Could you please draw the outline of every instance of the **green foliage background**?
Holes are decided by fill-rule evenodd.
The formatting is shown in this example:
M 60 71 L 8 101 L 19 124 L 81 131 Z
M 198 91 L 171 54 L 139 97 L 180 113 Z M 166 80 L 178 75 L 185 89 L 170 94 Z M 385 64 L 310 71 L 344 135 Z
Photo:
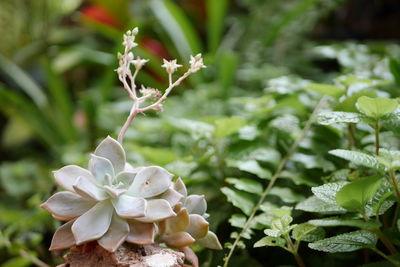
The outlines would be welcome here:
M 0 110 L 1 114 L 0 217 L 0 263 L 2 267 L 26 266 L 61 263 L 60 254 L 47 252 L 53 231 L 60 224 L 38 206 L 56 190 L 51 171 L 67 164 L 87 165 L 87 156 L 101 139 L 108 135 L 116 136 L 129 111 L 129 99 L 118 83 L 114 70 L 117 65 L 116 51 L 121 50 L 122 32 L 135 26 L 140 27 L 139 44 L 135 54 L 151 60 L 138 77 L 139 82 L 160 89 L 165 87 L 167 77 L 161 67 L 163 57 L 177 58 L 179 63 L 187 62 L 190 54 L 203 53 L 207 68 L 179 87 L 165 103 L 163 113 L 137 117 L 123 143 L 129 160 L 136 165 L 160 165 L 184 180 L 191 192 L 206 195 L 209 205 L 211 230 L 217 233 L 225 247 L 225 251 L 212 251 L 195 248 L 202 266 L 222 266 L 236 238 L 235 250 L 227 266 L 272 266 L 296 264 L 295 258 L 279 247 L 292 239 L 307 266 L 358 266 L 384 266 L 383 257 L 365 248 L 380 249 L 396 261 L 399 255 L 386 249 L 378 238 L 382 233 L 395 248 L 400 242 L 394 194 L 382 171 L 368 160 L 394 163 L 399 155 L 390 155 L 390 160 L 373 156 L 375 148 L 374 129 L 378 122 L 358 110 L 355 105 L 360 96 L 392 98 L 396 107 L 400 80 L 399 46 L 391 43 L 317 42 L 307 37 L 319 20 L 343 5 L 343 1 L 329 0 L 245 0 L 163 1 L 95 0 L 83 2 L 79 0 L 3 0 L 0 4 Z M 400 125 L 396 109 L 379 121 L 380 145 L 383 149 L 399 150 Z M 337 194 L 343 187 L 357 195 L 348 185 L 357 180 L 366 187 L 355 186 L 364 198 L 346 199 L 346 193 Z M 346 249 L 331 248 L 332 242 L 347 245 Z M 354 150 L 363 155 L 356 155 L 334 148 Z M 252 221 L 242 230 L 249 216 Z M 380 206 L 373 206 L 375 197 Z M 351 164 L 335 156 L 350 160 Z M 397 168 L 392 172 L 395 180 Z

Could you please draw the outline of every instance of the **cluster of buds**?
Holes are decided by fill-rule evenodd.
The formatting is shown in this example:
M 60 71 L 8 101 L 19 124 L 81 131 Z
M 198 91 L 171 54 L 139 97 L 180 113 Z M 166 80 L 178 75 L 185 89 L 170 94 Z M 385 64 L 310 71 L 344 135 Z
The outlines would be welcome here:
M 201 54 L 197 54 L 195 57 L 191 56 L 190 59 L 189 63 L 190 65 L 190 69 L 192 72 L 196 72 L 202 68 L 206 68 L 206 67 L 203 63 L 202 55 Z

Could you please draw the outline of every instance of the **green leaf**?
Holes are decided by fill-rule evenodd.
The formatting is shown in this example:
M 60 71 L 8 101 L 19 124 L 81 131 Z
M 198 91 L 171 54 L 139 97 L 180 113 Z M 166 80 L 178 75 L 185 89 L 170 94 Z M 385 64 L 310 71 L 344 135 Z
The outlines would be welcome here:
M 253 193 L 259 195 L 263 192 L 263 188 L 261 184 L 258 182 L 251 179 L 243 178 L 237 179 L 239 178 L 226 178 L 226 182 L 234 185 L 235 188 L 239 190 L 245 191 L 249 193 Z
M 377 240 L 378 239 L 376 235 L 368 231 L 364 230 L 360 230 L 358 231 L 352 232 L 339 235 L 321 240 L 307 244 L 312 249 L 331 253 L 344 252 L 349 252 L 365 248 L 371 248 L 375 247 Z
M 335 111 L 339 111 L 353 113 L 358 113 L 358 111 L 356 107 L 356 103 L 357 101 L 361 96 L 376 97 L 376 93 L 372 91 L 362 91 L 355 93 L 348 97 L 344 100 L 336 105 L 334 109 Z
M 392 112 L 397 108 L 398 104 L 399 103 L 395 100 L 390 99 L 386 98 L 372 98 L 365 96 L 361 96 L 357 101 L 357 106 L 359 110 L 367 116 L 376 119 L 382 118 L 381 117 Z
M 317 227 L 313 225 L 307 223 L 303 223 L 298 225 L 297 225 L 293 228 L 292 233 L 292 238 L 296 240 L 297 241 L 302 241 L 303 237 L 304 237 L 310 233 L 317 229 Z
M 312 187 L 311 189 L 314 195 L 320 199 L 325 202 L 333 205 L 337 205 L 336 200 L 336 196 L 337 192 L 338 192 L 348 183 L 345 181 L 339 181 L 341 182 L 329 183 L 316 187 Z
M 342 88 L 332 85 L 324 84 L 312 83 L 307 85 L 307 88 L 311 90 L 322 94 L 331 96 L 337 98 L 341 96 L 345 93 L 345 90 Z
M 396 84 L 399 85 L 400 85 L 400 62 L 398 60 L 391 58 L 389 62 L 389 68 L 392 74 L 395 79 Z
M 336 123 L 359 123 L 361 120 L 361 115 L 356 113 L 346 112 L 322 112 L 317 115 L 317 120 L 319 124 L 326 125 L 330 125 Z
M 259 163 L 255 160 L 246 160 L 240 161 L 229 159 L 227 161 L 227 165 L 230 167 L 234 167 L 239 169 L 256 175 L 260 178 L 265 179 L 269 179 L 271 176 L 271 172 L 268 170 L 261 167 Z
M 379 162 L 376 157 L 369 155 L 365 153 L 347 150 L 340 149 L 337 149 L 329 151 L 329 153 L 338 157 L 348 160 L 353 163 L 357 165 L 366 166 L 364 167 L 372 168 L 379 171 L 384 171 L 385 167 L 381 164 Z
M 287 203 L 296 203 L 304 200 L 305 198 L 304 196 L 296 193 L 290 188 L 286 187 L 282 187 L 274 186 L 271 190 L 269 194 L 272 195 L 278 196 L 281 200 Z
M 235 133 L 241 128 L 245 125 L 246 121 L 241 117 L 231 117 L 229 118 L 225 118 L 217 120 L 214 122 L 216 127 L 215 129 L 214 136 L 216 138 L 223 138 L 230 135 Z
M 339 205 L 349 210 L 356 211 L 360 211 L 360 210 L 364 211 L 364 207 L 368 200 L 369 200 L 373 197 L 375 193 L 379 188 L 382 181 L 382 177 L 378 175 L 374 175 L 356 180 L 344 186 L 336 195 L 336 200 Z
M 309 224 L 316 226 L 325 227 L 329 227 L 346 226 L 355 227 L 365 229 L 375 229 L 380 227 L 381 226 L 380 222 L 373 220 L 368 221 L 364 221 L 359 219 L 349 219 L 337 217 L 328 217 L 330 218 L 316 219 L 308 221 Z
M 212 52 L 216 52 L 220 42 L 224 27 L 225 21 L 225 16 L 228 9 L 229 5 L 227 0 L 217 0 L 219 1 L 211 0 L 206 0 L 207 16 L 207 33 L 209 50 Z
M 200 39 L 192 25 L 181 8 L 173 2 L 169 0 L 150 0 L 150 7 L 156 17 L 159 21 L 161 26 L 166 31 L 173 42 L 182 59 L 187 59 L 191 55 L 198 53 L 202 51 Z
M 315 196 L 313 196 L 297 204 L 296 207 L 297 210 L 302 210 L 307 212 L 311 212 L 325 214 L 339 214 L 344 213 L 347 211 L 345 209 L 337 205 L 325 202 L 321 200 Z
M 289 232 L 290 231 L 292 227 L 290 225 L 293 220 L 293 218 L 289 215 L 284 215 L 280 217 L 273 220 L 271 226 L 272 230 L 276 230 L 280 233 L 278 234 L 281 235 Z M 268 235 L 270 229 L 266 229 L 264 232 Z
M 270 246 L 276 246 L 283 247 L 287 244 L 286 243 L 285 239 L 278 237 L 267 236 L 265 237 L 264 237 L 255 243 L 254 246 L 255 248 L 259 247 Z
M 254 206 L 254 201 L 250 194 L 243 192 L 233 190 L 227 187 L 222 187 L 221 190 L 226 196 L 229 202 L 231 203 L 236 207 L 242 210 L 244 214 L 249 215 L 250 215 Z

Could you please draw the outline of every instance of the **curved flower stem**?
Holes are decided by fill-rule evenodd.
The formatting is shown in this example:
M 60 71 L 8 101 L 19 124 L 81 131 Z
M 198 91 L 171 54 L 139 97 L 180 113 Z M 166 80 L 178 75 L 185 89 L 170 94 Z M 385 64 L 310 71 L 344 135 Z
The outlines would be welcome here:
M 305 136 L 311 127 L 313 121 L 315 116 L 322 106 L 325 101 L 326 96 L 322 97 L 312 113 L 306 124 L 297 139 L 292 145 L 287 153 L 285 157 L 282 158 L 279 164 L 266 189 L 265 189 L 256 205 L 253 209 L 249 217 L 245 223 L 241 231 L 237 236 L 226 258 L 225 258 L 223 267 L 228 267 L 228 264 L 241 238 L 242 234 L 246 232 L 251 224 L 257 212 L 272 188 L 279 176 L 283 170 L 285 165 L 288 160 L 296 150 L 300 142 Z

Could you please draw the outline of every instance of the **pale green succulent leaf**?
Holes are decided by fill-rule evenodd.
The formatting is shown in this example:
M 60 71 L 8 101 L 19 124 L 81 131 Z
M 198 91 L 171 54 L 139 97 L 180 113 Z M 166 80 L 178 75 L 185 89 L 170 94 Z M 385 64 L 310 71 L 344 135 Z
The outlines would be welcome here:
M 173 185 L 173 189 L 175 190 L 186 198 L 187 196 L 187 190 L 185 185 L 182 179 L 179 177 Z
M 128 195 L 147 198 L 156 196 L 161 194 L 165 192 L 170 186 L 173 175 L 164 169 L 160 167 L 156 166 L 151 166 L 143 169 L 138 172 L 133 182 L 127 192 Z
M 189 233 L 193 238 L 197 240 L 202 238 L 206 236 L 208 232 L 209 228 L 209 224 L 201 215 L 195 214 L 190 214 L 189 217 L 189 225 L 186 229 L 185 231 Z
M 45 209 L 57 217 L 61 219 L 70 220 L 79 216 L 83 214 L 93 207 L 97 202 L 87 199 L 85 199 L 78 195 L 74 193 L 67 191 L 63 191 L 61 192 L 57 192 L 40 206 Z
M 150 245 L 154 243 L 155 230 L 154 223 L 145 223 L 134 220 L 130 220 L 128 221 L 130 228 L 130 230 L 128 236 L 126 237 L 126 241 L 132 243 L 142 245 Z
M 114 213 L 111 223 L 107 232 L 98 240 L 98 244 L 108 251 L 113 252 L 124 242 L 129 233 L 129 224 L 124 220 L 115 215 Z
M 109 198 L 109 197 L 105 191 L 101 188 L 96 185 L 90 180 L 82 176 L 77 179 L 75 185 L 74 183 L 73 188 L 77 194 L 78 194 L 84 198 L 91 199 L 95 201 L 101 201 L 106 199 Z
M 104 186 L 103 187 L 104 191 L 112 198 L 117 198 L 121 195 L 125 193 L 127 191 L 126 189 L 122 189 L 106 185 Z
M 217 236 L 213 232 L 209 231 L 206 236 L 196 241 L 196 243 L 204 247 L 217 250 L 222 250 L 222 247 L 219 241 Z
M 124 188 L 128 189 L 134 180 L 135 176 L 136 176 L 137 172 L 129 171 L 125 171 L 118 173 L 118 174 L 115 179 L 115 183 L 117 183 L 117 184 L 121 182 L 124 186 Z
M 73 186 L 75 183 L 78 177 L 85 177 L 85 178 L 94 180 L 94 178 L 92 174 L 87 170 L 81 167 L 74 165 L 68 165 L 58 170 L 53 172 L 53 174 L 58 185 L 65 189 L 69 191 L 74 192 Z
M 72 231 L 76 241 L 76 244 L 79 245 L 86 242 L 99 239 L 101 237 L 108 231 L 111 221 L 113 213 L 113 207 L 109 201 L 103 201 L 97 203 L 94 207 L 76 219 L 72 226 Z
M 115 177 L 114 169 L 110 161 L 104 157 L 100 157 L 94 154 L 91 154 L 91 157 L 89 163 L 89 168 L 90 172 L 94 175 L 97 181 L 100 185 L 102 185 L 106 184 L 106 177 L 105 179 L 106 174 L 113 178 Z
M 202 215 L 206 212 L 207 208 L 207 203 L 203 195 L 191 195 L 187 197 L 185 202 L 185 206 L 190 214 L 197 214 Z
M 136 218 L 137 221 L 148 223 L 160 221 L 171 217 L 176 216 L 170 205 L 167 200 L 161 199 L 152 199 L 147 201 L 146 215 L 144 217 Z
M 71 228 L 71 227 L 74 222 L 73 220 L 70 221 L 60 226 L 54 234 L 51 243 L 49 250 L 51 251 L 58 250 L 66 249 L 71 247 L 75 245 L 75 239 L 72 233 Z
M 164 199 L 169 202 L 170 206 L 173 207 L 178 203 L 184 199 L 184 196 L 175 190 L 171 188 L 170 188 L 165 191 L 165 192 L 158 196 L 159 198 Z
M 131 219 L 145 216 L 146 212 L 147 202 L 144 198 L 133 197 L 125 194 L 123 195 L 122 195 L 116 199 L 112 200 L 112 202 L 116 212 L 120 217 L 125 218 L 129 218 Z
M 116 173 L 123 171 L 125 167 L 126 157 L 124 149 L 118 141 L 109 136 L 103 140 L 98 146 L 95 151 L 94 154 L 98 156 L 103 157 L 109 160 L 112 164 Z

